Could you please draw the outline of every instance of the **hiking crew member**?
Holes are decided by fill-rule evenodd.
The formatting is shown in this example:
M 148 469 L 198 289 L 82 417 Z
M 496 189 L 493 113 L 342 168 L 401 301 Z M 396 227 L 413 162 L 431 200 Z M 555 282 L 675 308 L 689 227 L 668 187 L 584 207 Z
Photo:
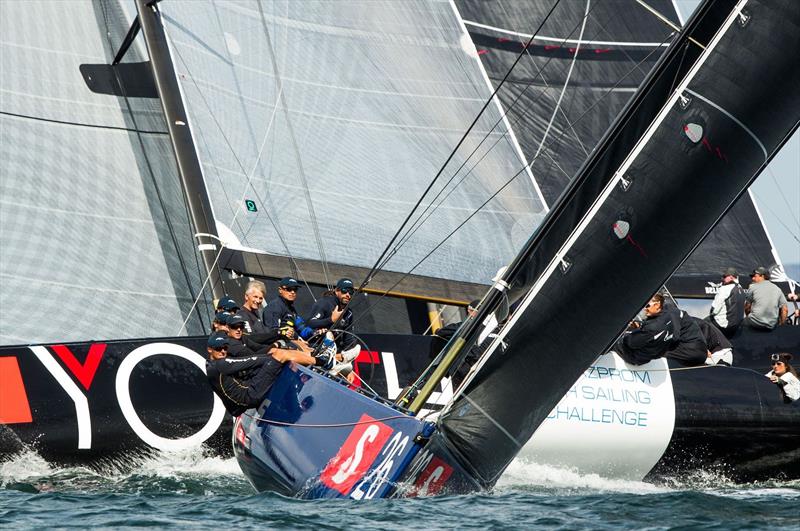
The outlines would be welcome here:
M 306 325 L 305 321 L 298 315 L 294 305 L 300 285 L 298 281 L 291 277 L 285 277 L 279 281 L 278 296 L 270 301 L 262 312 L 262 322 L 267 328 L 277 332 L 289 339 L 294 339 L 298 338 L 307 339 L 313 334 L 314 330 Z
M 673 311 L 678 314 L 679 330 L 676 344 L 668 349 L 664 354 L 665 357 L 674 359 L 687 366 L 695 366 L 704 365 L 708 356 L 708 349 L 702 333 L 694 318 L 690 316 L 686 311 L 680 309 Z
M 348 307 L 355 289 L 353 282 L 347 278 L 338 279 L 334 290 L 326 292 L 313 306 L 307 324 L 318 334 L 331 332 L 341 361 L 332 368 L 333 373 L 349 376 L 353 369 L 352 363 L 361 351 L 361 347 L 353 333 L 354 316 L 352 310 Z
M 321 360 L 310 355 L 310 350 L 290 350 L 274 348 L 267 354 L 237 358 L 228 357 L 229 338 L 221 333 L 215 333 L 210 336 L 207 343 L 208 358 L 206 362 L 206 370 L 207 378 L 214 392 L 219 396 L 229 413 L 237 417 L 248 409 L 259 405 L 278 376 L 285 362 L 290 361 L 305 365 L 325 364 L 329 360 Z
M 265 343 L 256 342 L 244 334 L 245 324 L 245 320 L 239 315 L 227 316 L 225 323 L 229 342 L 228 349 L 228 355 L 232 357 L 243 357 L 266 353 L 280 337 L 277 333 L 273 333 L 269 334 L 269 341 Z
M 728 338 L 734 333 L 741 323 L 744 317 L 745 305 L 745 292 L 738 283 L 738 275 L 736 269 L 732 268 L 728 268 L 722 272 L 722 284 L 719 288 L 712 303 L 710 314 L 708 320 L 719 328 Z
M 667 311 L 663 310 L 664 298 L 661 294 L 655 294 L 645 306 L 646 319 L 640 324 L 633 323 L 633 330 L 622 337 L 615 345 L 613 350 L 627 362 L 637 365 L 641 365 L 663 356 L 667 350 L 677 345 L 680 334 L 680 314 L 676 311 Z
M 742 323 L 753 328 L 765 330 L 772 330 L 778 325 L 784 325 L 788 314 L 788 307 L 786 298 L 782 291 L 774 284 L 768 280 L 769 276 L 768 270 L 763 267 L 757 267 L 751 274 L 752 282 L 747 291 L 746 317 Z
M 765 374 L 770 380 L 781 388 L 786 402 L 793 402 L 800 399 L 800 380 L 795 369 L 788 363 L 792 359 L 792 355 L 788 353 L 777 353 L 771 355 L 772 363 L 772 370 Z

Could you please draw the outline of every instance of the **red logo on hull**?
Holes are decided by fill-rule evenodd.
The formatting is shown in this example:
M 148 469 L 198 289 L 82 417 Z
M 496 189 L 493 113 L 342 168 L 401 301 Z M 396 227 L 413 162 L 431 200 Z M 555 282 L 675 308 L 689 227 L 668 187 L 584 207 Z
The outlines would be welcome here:
M 428 465 L 420 474 L 412 490 L 409 494 L 409 497 L 422 496 L 430 496 L 438 494 L 442 489 L 453 471 L 451 467 L 438 457 L 434 457 Z
M 336 455 L 330 460 L 320 476 L 322 483 L 345 496 L 365 474 L 374 462 L 382 448 L 394 431 L 391 427 L 364 414 L 359 420 L 361 424 L 357 424 Z
M 25 388 L 20 371 L 18 362 L 16 357 L 0 357 L 0 424 L 31 423 L 32 419 L 30 408 Z
M 106 344 L 102 343 L 96 343 L 89 346 L 89 351 L 83 364 L 79 362 L 69 348 L 64 345 L 53 345 L 52 349 L 88 392 L 94 377 L 106 348 Z

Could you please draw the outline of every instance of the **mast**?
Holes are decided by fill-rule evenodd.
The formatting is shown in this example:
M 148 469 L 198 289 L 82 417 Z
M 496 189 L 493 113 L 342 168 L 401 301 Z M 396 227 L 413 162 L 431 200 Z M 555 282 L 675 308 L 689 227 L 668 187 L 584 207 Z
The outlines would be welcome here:
M 224 297 L 224 290 L 219 268 L 214 267 L 220 241 L 218 237 L 212 209 L 196 150 L 169 49 L 160 14 L 155 1 L 146 0 L 136 0 L 136 5 L 151 64 L 154 77 L 175 154 L 183 192 L 194 228 L 197 247 L 208 275 L 214 299 Z

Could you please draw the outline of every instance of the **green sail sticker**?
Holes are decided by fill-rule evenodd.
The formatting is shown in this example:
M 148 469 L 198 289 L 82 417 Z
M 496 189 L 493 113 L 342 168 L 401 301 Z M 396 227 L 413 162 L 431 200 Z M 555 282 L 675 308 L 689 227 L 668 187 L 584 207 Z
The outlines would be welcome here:
M 245 205 L 248 211 L 251 212 L 257 212 L 257 208 L 256 203 L 252 200 L 246 199 L 245 201 Z

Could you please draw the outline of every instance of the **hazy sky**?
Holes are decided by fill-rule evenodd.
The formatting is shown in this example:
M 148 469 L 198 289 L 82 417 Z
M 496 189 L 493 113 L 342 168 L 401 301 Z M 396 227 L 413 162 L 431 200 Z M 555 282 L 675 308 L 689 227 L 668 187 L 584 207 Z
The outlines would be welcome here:
M 800 130 L 793 136 L 776 156 L 768 168 L 762 173 L 751 187 L 751 191 L 755 197 L 756 204 L 763 218 L 774 245 L 784 264 L 800 264 Z M 673 0 L 686 18 L 700 2 L 697 0 Z

